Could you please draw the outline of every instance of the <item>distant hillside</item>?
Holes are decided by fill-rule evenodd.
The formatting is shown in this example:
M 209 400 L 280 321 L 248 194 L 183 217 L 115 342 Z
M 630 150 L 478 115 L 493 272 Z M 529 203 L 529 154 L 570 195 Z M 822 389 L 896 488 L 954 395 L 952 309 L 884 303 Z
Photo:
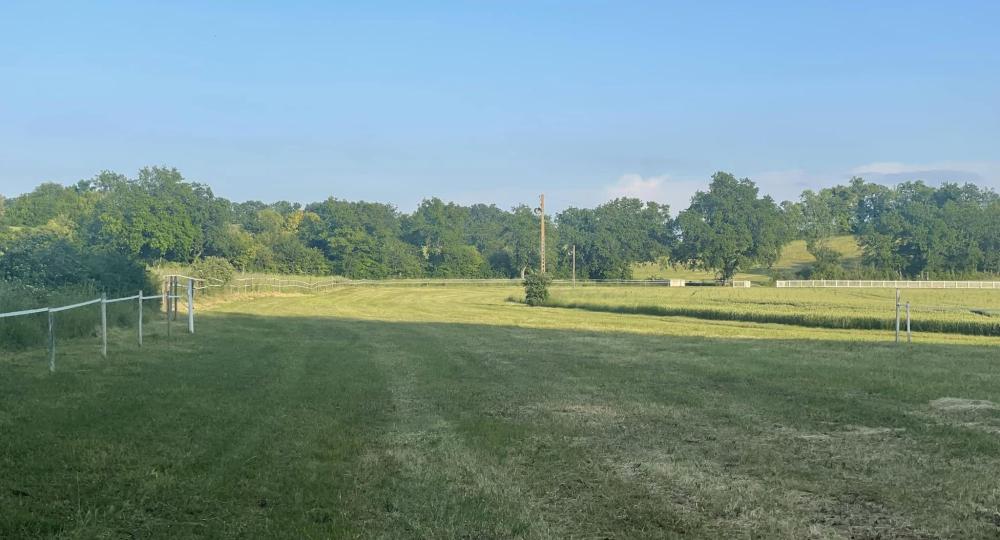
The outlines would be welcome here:
M 772 269 L 762 268 L 757 268 L 745 273 L 736 274 L 735 280 L 749 280 L 757 282 L 766 282 L 770 280 L 770 271 L 784 271 L 795 272 L 814 262 L 815 258 L 807 252 L 804 240 L 796 240 L 789 243 L 783 248 L 781 257 Z M 671 279 L 710 280 L 715 278 L 714 273 L 690 270 L 682 267 L 673 268 L 667 263 L 641 263 L 634 266 L 634 279 Z M 845 235 L 832 238 L 829 244 L 843 255 L 845 267 L 859 262 L 861 255 L 861 249 L 855 237 L 850 235 Z

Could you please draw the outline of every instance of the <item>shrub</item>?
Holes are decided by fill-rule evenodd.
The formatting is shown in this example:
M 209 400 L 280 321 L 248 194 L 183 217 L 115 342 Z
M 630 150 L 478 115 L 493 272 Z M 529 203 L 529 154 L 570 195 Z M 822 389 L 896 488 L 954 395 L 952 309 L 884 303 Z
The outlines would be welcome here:
M 533 274 L 526 275 L 524 282 L 525 292 L 525 300 L 528 305 L 535 306 L 543 305 L 548 300 L 549 296 L 548 287 L 552 280 L 545 274 Z
M 191 269 L 194 276 L 211 282 L 210 284 L 217 285 L 228 284 L 233 278 L 236 271 L 234 267 L 227 259 L 220 257 L 206 257 L 197 260 L 192 264 Z
M 33 231 L 9 237 L 0 242 L 0 280 L 19 283 L 25 286 L 48 291 L 78 287 L 106 292 L 110 295 L 132 293 L 141 288 L 148 290 L 149 282 L 145 267 L 130 257 L 108 249 L 81 245 L 70 238 L 63 237 L 50 231 Z

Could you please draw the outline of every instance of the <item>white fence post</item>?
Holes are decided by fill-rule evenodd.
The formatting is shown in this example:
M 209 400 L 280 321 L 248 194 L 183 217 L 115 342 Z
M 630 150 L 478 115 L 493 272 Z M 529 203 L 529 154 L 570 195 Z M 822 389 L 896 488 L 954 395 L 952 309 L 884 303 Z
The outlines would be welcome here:
M 138 346 L 142 348 L 143 342 L 143 292 L 141 289 L 138 294 Z
M 899 289 L 896 289 L 896 343 L 899 343 Z
M 49 364 L 50 373 L 55 371 L 55 350 L 54 313 L 50 310 L 47 312 L 48 316 L 48 342 Z
M 106 293 L 102 293 L 100 304 L 100 308 L 102 332 L 101 331 L 102 339 L 102 357 L 107 358 L 107 336 L 108 332 L 107 325 L 107 297 Z
M 170 338 L 171 336 L 171 308 L 173 300 L 171 298 L 172 278 L 168 278 L 166 286 L 166 292 L 164 295 L 166 302 L 166 321 L 167 337 Z
M 188 307 L 187 311 L 188 319 L 188 327 L 189 333 L 194 334 L 194 281 L 189 278 L 187 289 L 187 301 Z
M 179 304 L 179 278 L 175 276 L 172 279 L 172 293 L 171 293 L 173 305 L 172 306 L 172 315 L 173 321 L 177 319 L 178 308 Z

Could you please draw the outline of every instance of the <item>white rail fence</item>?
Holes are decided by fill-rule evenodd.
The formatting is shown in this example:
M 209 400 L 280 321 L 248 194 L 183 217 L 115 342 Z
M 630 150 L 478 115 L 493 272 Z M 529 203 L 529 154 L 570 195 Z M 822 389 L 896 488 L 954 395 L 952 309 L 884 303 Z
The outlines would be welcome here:
M 778 288 L 884 288 L 907 289 L 1000 289 L 1000 281 L 906 281 L 876 280 L 788 280 L 775 282 Z
M 196 284 L 205 280 L 186 276 L 172 275 L 164 277 L 163 294 L 147 295 L 141 290 L 135 295 L 110 299 L 103 295 L 99 298 L 64 306 L 38 308 L 4 313 L 0 313 L 0 319 L 46 314 L 48 319 L 46 346 L 48 351 L 49 369 L 53 373 L 56 368 L 56 314 L 99 304 L 101 351 L 102 357 L 107 358 L 108 350 L 108 330 L 107 305 L 122 302 L 137 301 L 137 346 L 143 346 L 143 300 L 162 300 L 164 306 L 168 338 L 171 332 L 171 321 L 176 320 L 178 311 L 177 302 L 182 296 L 179 292 L 180 278 L 186 279 L 186 309 L 188 332 L 194 334 L 194 300 L 195 290 L 207 288 Z

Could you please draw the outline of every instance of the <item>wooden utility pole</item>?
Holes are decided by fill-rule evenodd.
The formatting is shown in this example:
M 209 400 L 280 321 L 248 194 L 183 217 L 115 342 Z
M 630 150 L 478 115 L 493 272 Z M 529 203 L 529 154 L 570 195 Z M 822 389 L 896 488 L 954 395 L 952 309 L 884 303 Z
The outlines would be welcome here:
M 899 343 L 899 289 L 896 289 L 896 343 Z
M 540 217 L 540 274 L 546 274 L 546 257 L 545 228 L 545 203 L 544 194 L 540 194 L 540 201 L 539 213 Z
M 572 282 L 574 286 L 576 283 L 576 254 L 575 243 L 572 247 Z

